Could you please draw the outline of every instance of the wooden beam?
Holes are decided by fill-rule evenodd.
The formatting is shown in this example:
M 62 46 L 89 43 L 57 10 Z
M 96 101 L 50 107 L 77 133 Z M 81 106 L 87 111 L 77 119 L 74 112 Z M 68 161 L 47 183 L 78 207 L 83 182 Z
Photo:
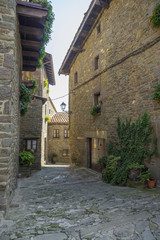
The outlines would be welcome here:
M 38 62 L 39 61 L 33 60 L 23 60 L 23 65 L 26 66 L 36 66 Z
M 20 32 L 26 34 L 28 34 L 40 37 L 41 39 L 43 37 L 43 33 L 42 29 L 33 27 L 24 26 L 20 25 Z
M 23 66 L 23 71 L 27 71 L 32 72 L 36 71 L 36 67 L 30 66 Z
M 22 53 L 23 57 L 27 57 L 38 58 L 39 57 L 39 53 L 38 52 L 30 51 L 22 51 Z
M 37 41 L 23 40 L 22 38 L 21 42 L 22 46 L 27 46 L 31 47 L 29 46 L 36 48 L 40 48 L 41 46 L 41 42 Z
M 44 18 L 46 17 L 48 13 L 48 9 L 45 9 L 41 7 L 38 7 L 38 4 L 34 4 L 28 3 L 28 4 L 25 2 L 18 1 L 17 8 L 17 14 L 22 16 L 29 17 L 40 18 Z

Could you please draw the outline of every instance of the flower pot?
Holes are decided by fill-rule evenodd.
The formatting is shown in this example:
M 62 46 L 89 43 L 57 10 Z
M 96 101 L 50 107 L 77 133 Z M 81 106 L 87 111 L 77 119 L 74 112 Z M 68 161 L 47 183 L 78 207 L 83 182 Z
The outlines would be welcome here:
M 149 180 L 147 183 L 148 187 L 150 188 L 154 188 L 156 184 L 156 180 Z

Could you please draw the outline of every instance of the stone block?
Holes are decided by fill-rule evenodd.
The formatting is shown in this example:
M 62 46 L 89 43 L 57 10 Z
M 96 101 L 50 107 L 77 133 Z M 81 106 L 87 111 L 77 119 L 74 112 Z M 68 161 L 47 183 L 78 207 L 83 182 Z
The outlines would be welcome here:
M 7 100 L 11 99 L 12 95 L 11 87 L 7 86 L 1 86 L 0 89 L 0 100 Z M 2 76 L 0 76 L 0 79 L 2 77 L 6 77 L 7 79 L 7 73 L 4 73 L 4 72 L 0 70 L 0 75 L 2 72 Z M 8 73 L 8 77 L 10 77 L 10 73 Z
M 9 133 L 1 133 L 0 131 L 0 138 L 7 138 L 11 137 L 11 134 Z
M 3 113 L 6 114 L 10 114 L 11 113 L 11 109 L 10 102 L 8 101 L 4 103 L 4 108 Z
M 0 55 L 0 66 L 2 66 L 4 61 L 4 56 L 2 55 Z
M 2 147 L 10 147 L 12 144 L 12 139 L 3 139 L 2 142 Z
M 15 22 L 15 17 L 14 16 L 6 15 L 2 15 L 3 20 L 7 22 L 11 22 L 11 23 Z
M 0 132 L 4 133 L 3 132 L 9 133 L 12 132 L 13 128 L 12 124 L 8 123 L 0 123 Z
M 15 30 L 15 26 L 16 28 L 15 24 L 11 23 L 4 22 L 0 22 L 0 28 L 8 29 L 11 30 Z
M 11 117 L 9 116 L 0 116 L 0 122 L 3 123 L 11 123 Z M 1 111 L 1 110 L 0 109 L 0 111 Z
M 0 149 L 0 156 L 2 157 L 6 157 L 10 155 L 11 151 L 11 149 L 1 148 Z
M 4 62 L 3 66 L 9 68 L 13 69 L 14 67 L 14 59 L 13 55 L 9 54 L 4 54 Z

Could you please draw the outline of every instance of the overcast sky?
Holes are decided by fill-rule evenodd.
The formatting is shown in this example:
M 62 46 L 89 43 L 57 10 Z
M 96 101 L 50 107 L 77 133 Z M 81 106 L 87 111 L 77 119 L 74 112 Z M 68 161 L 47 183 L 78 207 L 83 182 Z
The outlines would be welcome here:
M 87 10 L 92 0 L 51 0 L 53 7 L 53 11 L 55 14 L 55 20 L 53 24 L 53 29 L 52 38 L 46 48 L 47 52 L 52 54 L 54 66 L 55 76 L 56 82 L 56 86 L 50 86 L 50 95 L 51 99 L 55 99 L 68 94 L 68 76 L 60 75 L 59 77 L 58 73 L 65 56 L 70 46 L 75 34 L 76 33 L 81 22 L 84 16 L 84 14 Z M 53 102 L 57 110 L 57 111 L 61 111 L 60 106 L 61 103 L 64 102 L 68 105 L 68 97 L 65 97 L 58 100 L 53 100 Z

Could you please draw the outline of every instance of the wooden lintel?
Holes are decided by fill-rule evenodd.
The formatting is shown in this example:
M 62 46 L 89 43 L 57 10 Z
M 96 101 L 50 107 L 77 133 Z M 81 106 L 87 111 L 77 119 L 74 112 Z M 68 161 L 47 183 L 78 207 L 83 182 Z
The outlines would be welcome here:
M 30 4 L 29 6 L 25 5 L 17 4 L 17 14 L 23 16 L 28 17 L 41 18 L 45 18 L 47 16 L 48 12 L 45 8 L 45 11 L 44 9 L 36 8 L 32 5 Z
M 27 71 L 32 72 L 36 71 L 36 66 L 23 66 L 23 71 Z
M 24 40 L 23 39 L 21 40 L 22 46 L 28 46 L 36 48 L 40 48 L 41 46 L 41 42 L 36 41 Z
M 20 31 L 21 33 L 30 34 L 31 35 L 41 37 L 39 38 L 43 37 L 43 33 L 42 29 L 33 27 L 24 26 L 20 25 Z
M 38 52 L 28 51 L 22 51 L 22 53 L 23 57 L 27 57 L 38 58 L 39 57 L 39 53 Z
M 36 66 L 38 62 L 39 61 L 33 60 L 23 60 L 23 65 L 26 66 L 24 65 L 31 66 Z

